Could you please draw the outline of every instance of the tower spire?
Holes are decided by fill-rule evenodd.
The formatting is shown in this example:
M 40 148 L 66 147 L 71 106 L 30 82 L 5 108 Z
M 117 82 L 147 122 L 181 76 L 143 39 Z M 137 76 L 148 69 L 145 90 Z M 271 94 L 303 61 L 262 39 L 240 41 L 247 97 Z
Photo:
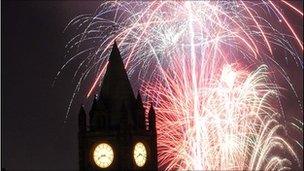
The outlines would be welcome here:
M 85 170 L 85 166 L 84 163 L 85 159 L 84 142 L 85 137 L 84 139 L 87 130 L 86 129 L 86 113 L 83 105 L 82 104 L 79 112 L 78 121 L 78 148 L 80 149 L 79 152 L 78 156 L 79 158 L 79 170 Z
M 151 105 L 148 116 L 149 116 L 149 129 L 150 135 L 154 141 L 152 142 L 151 143 L 152 154 L 151 155 L 153 159 L 152 160 L 152 164 L 153 168 L 157 168 L 158 164 L 157 161 L 158 163 L 157 150 L 157 135 L 156 122 L 155 111 L 153 107 L 153 104 L 151 104 Z
M 149 121 L 149 130 L 150 130 L 152 134 L 156 134 L 156 125 L 155 112 L 153 106 L 153 104 L 151 104 L 151 105 L 148 116 L 149 118 L 148 117 Z
M 145 112 L 145 110 L 143 106 L 142 98 L 141 97 L 140 92 L 138 89 L 137 99 L 136 97 L 137 105 L 137 113 L 136 117 L 137 123 L 138 128 L 144 130 L 146 129 Z
M 82 104 L 79 112 L 79 118 L 78 122 L 79 126 L 78 124 L 79 128 L 79 132 L 81 132 L 81 133 L 86 131 L 86 113 L 83 105 Z
M 117 121 L 120 120 L 122 114 L 123 114 L 120 110 L 120 106 L 124 105 L 128 107 L 133 106 L 136 102 L 132 88 L 128 78 L 128 76 L 124 66 L 123 61 L 121 56 L 116 42 L 114 42 L 112 50 L 109 58 L 109 62 L 107 68 L 102 84 L 100 93 L 100 97 L 103 101 L 105 106 L 109 112 L 113 114 L 112 117 L 111 115 L 113 121 Z M 133 109 L 129 110 L 133 111 Z

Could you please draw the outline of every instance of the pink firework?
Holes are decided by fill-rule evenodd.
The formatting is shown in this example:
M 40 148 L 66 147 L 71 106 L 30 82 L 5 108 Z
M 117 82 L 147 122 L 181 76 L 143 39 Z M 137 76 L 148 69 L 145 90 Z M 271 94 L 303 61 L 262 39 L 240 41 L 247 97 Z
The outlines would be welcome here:
M 302 37 L 292 25 L 282 11 L 281 7 L 290 9 L 299 18 L 303 17 L 303 12 L 288 1 L 145 1 L 110 1 L 101 4 L 94 15 L 82 15 L 72 20 L 66 28 L 75 27 L 83 31 L 74 36 L 67 44 L 67 54 L 71 58 L 63 65 L 62 70 L 66 68 L 70 62 L 81 58 L 81 62 L 75 73 L 75 77 L 80 76 L 68 110 L 83 81 L 93 73 L 94 79 L 92 86 L 88 89 L 87 98 L 93 93 L 100 83 L 106 67 L 108 55 L 114 40 L 118 42 L 126 67 L 131 78 L 136 77 L 143 81 L 142 91 L 148 96 L 147 102 L 151 101 L 156 105 L 157 117 L 159 159 L 160 167 L 168 170 L 173 169 L 249 170 L 272 169 L 282 169 L 290 167 L 293 161 L 300 163 L 298 154 L 294 152 L 293 147 L 281 132 L 287 130 L 280 120 L 284 115 L 280 99 L 281 93 L 281 87 L 276 83 L 278 75 L 286 81 L 296 97 L 300 109 L 302 103 L 287 73 L 279 63 L 281 53 L 288 54 L 289 58 L 301 68 L 303 67 L 303 43 Z M 293 124 L 302 131 L 303 120 L 297 119 Z M 276 149 L 282 149 L 289 154 L 285 156 L 275 153 Z M 302 143 L 295 139 L 298 145 L 302 147 Z

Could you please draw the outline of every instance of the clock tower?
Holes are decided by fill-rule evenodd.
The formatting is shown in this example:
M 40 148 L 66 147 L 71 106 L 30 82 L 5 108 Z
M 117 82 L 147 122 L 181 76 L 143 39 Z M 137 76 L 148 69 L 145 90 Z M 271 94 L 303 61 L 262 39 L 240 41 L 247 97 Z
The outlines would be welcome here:
M 118 48 L 116 42 L 113 46 L 106 72 L 101 87 L 100 95 L 95 97 L 90 111 L 87 115 L 83 106 L 81 108 L 79 114 L 79 130 L 78 134 L 79 146 L 79 167 L 80 171 L 87 170 L 157 170 L 157 138 L 155 122 L 155 114 L 152 104 L 146 117 L 141 97 L 139 91 L 136 98 L 135 97 Z M 88 125 L 86 117 L 89 120 Z

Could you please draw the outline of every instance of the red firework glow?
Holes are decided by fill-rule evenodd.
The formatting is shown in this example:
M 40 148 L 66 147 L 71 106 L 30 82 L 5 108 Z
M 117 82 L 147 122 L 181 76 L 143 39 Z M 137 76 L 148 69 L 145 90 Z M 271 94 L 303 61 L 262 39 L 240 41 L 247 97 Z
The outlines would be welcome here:
M 280 87 L 276 82 L 274 72 L 279 74 L 286 81 L 298 100 L 301 109 L 301 102 L 287 73 L 278 62 L 278 51 L 288 54 L 299 67 L 303 67 L 302 55 L 303 51 L 303 41 L 281 10 L 281 5 L 293 10 L 297 16 L 303 16 L 303 12 L 288 2 L 284 1 L 173 1 L 152 1 L 138 2 L 112 1 L 101 4 L 95 15 L 81 15 L 70 22 L 68 26 L 76 26 L 84 31 L 74 36 L 67 45 L 68 52 L 75 48 L 81 49 L 82 44 L 91 44 L 90 48 L 85 48 L 73 55 L 61 69 L 77 58 L 84 57 L 75 74 L 79 74 L 79 69 L 84 68 L 68 108 L 69 110 L 75 95 L 79 90 L 83 80 L 91 73 L 93 69 L 97 69 L 95 80 L 88 92 L 87 98 L 93 93 L 100 82 L 107 64 L 107 57 L 114 40 L 118 41 L 129 75 L 143 80 L 142 91 L 148 98 L 147 103 L 152 101 L 155 105 L 157 115 L 159 166 L 168 170 L 172 169 L 251 170 L 259 170 L 282 169 L 290 167 L 292 161 L 301 162 L 292 145 L 279 133 L 287 128 L 278 120 L 284 116 L 280 98 Z M 294 126 L 302 131 L 303 120 L 295 118 Z M 283 149 L 289 156 L 272 153 L 276 149 Z M 294 140 L 302 149 L 302 143 L 296 139 Z M 284 26 L 285 31 L 281 31 Z

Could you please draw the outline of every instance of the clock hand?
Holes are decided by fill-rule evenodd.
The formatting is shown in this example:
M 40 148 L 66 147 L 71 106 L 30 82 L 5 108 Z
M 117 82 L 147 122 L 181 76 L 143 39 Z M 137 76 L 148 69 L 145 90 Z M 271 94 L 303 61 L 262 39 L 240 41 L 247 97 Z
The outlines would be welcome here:
M 100 158 L 106 157 L 103 153 L 102 155 L 98 157 L 98 161 Z

